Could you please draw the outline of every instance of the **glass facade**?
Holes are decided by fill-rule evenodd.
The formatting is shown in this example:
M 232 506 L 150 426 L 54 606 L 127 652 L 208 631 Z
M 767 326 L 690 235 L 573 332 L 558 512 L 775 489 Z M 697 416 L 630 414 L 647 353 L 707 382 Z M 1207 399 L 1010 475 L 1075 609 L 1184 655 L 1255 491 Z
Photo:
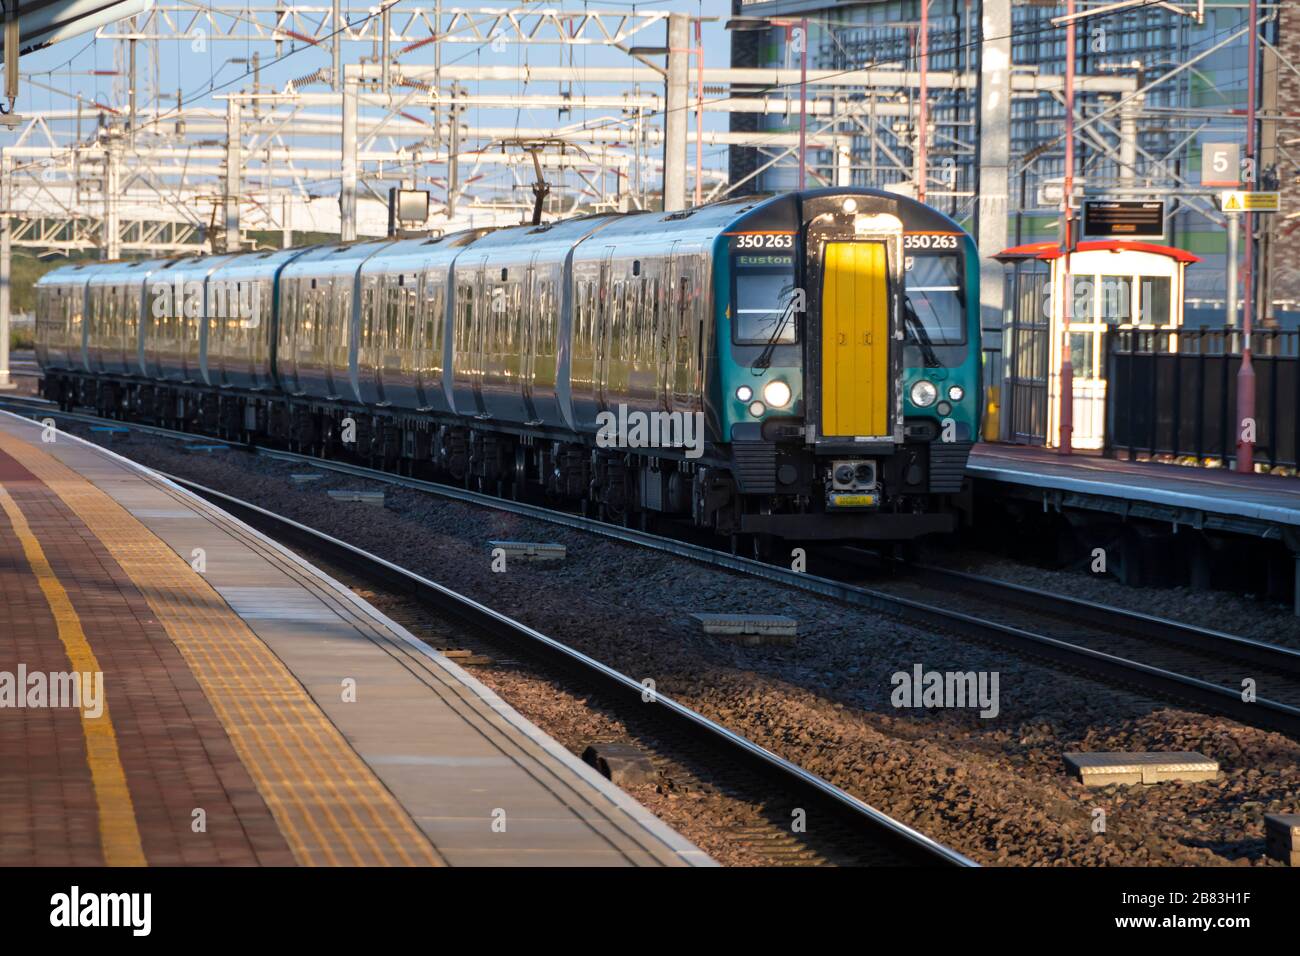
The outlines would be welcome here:
M 1151 7 L 1119 12 L 1079 24 L 1076 52 L 1078 74 L 1133 78 L 1142 87 L 1184 66 L 1143 93 L 1133 147 L 1122 153 L 1118 94 L 1080 93 L 1076 173 L 1090 196 L 1166 199 L 1166 241 L 1204 258 L 1187 271 L 1188 324 L 1197 324 L 1197 305 L 1207 305 L 1207 317 L 1224 298 L 1226 235 L 1212 198 L 1199 192 L 1202 143 L 1244 143 L 1247 44 L 1245 3 L 1206 5 L 1204 24 L 1164 8 Z M 847 160 L 829 148 L 809 151 L 810 186 L 843 182 L 879 188 L 910 189 L 917 161 L 915 88 L 838 88 L 837 120 L 823 131 L 837 133 L 850 143 Z M 809 17 L 809 69 L 917 70 L 918 0 L 824 3 L 777 1 L 744 3 L 736 9 L 747 16 Z M 1063 104 L 1055 95 L 1044 93 L 1016 93 L 1011 102 L 1011 166 L 1007 245 L 1055 239 L 1059 229 L 1057 208 L 1040 202 L 1043 185 L 1064 175 Z M 927 201 L 970 228 L 977 208 L 979 124 L 978 85 L 965 89 L 930 89 Z M 980 0 L 930 0 L 929 70 L 979 76 Z M 1059 75 L 1065 71 L 1065 32 L 1050 21 L 1065 12 L 1064 4 L 1014 3 L 1011 52 L 1017 73 Z M 763 31 L 755 65 L 799 67 L 788 26 Z M 788 160 L 757 175 L 756 187 L 764 191 L 794 188 L 797 173 Z M 798 88 L 793 88 L 790 112 L 760 119 L 760 129 L 798 130 Z M 1276 24 L 1269 20 L 1260 29 L 1265 40 L 1275 41 Z M 1145 196 L 1116 191 L 1123 184 L 1151 189 Z M 809 117 L 809 132 L 821 132 L 825 118 Z M 759 166 L 780 152 L 773 147 L 759 159 Z M 1123 160 L 1130 156 L 1133 168 L 1125 175 Z M 1275 8 L 1261 3 L 1262 17 Z

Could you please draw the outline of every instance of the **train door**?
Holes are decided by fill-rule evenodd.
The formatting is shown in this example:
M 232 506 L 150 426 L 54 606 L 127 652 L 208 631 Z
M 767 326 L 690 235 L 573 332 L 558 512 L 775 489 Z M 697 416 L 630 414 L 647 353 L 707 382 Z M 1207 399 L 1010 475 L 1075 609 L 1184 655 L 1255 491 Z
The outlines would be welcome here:
M 103 344 L 111 328 L 115 311 L 116 300 L 113 287 L 102 287 L 100 291 L 100 307 L 90 328 L 88 353 L 90 371 L 99 373 L 103 371 Z
M 299 279 L 282 277 L 278 283 L 279 289 L 278 312 L 276 326 L 278 340 L 275 351 L 275 365 L 281 388 L 291 394 L 301 390 L 298 383 L 297 356 L 294 347 L 295 337 L 298 327 L 298 313 L 300 297 L 300 284 Z
M 702 278 L 697 267 L 698 256 L 674 254 L 671 261 L 673 284 L 671 294 L 671 313 L 668 318 L 673 339 L 672 402 L 674 409 L 682 412 L 699 410 L 702 396 L 702 364 L 705 334 L 704 325 L 705 321 Z
M 675 269 L 673 263 L 677 242 L 673 243 L 666 266 L 652 273 L 648 283 L 647 294 L 650 298 L 649 304 L 654 342 L 656 372 L 655 405 L 665 411 L 671 410 L 671 380 L 673 337 L 671 320 L 670 297 L 675 281 Z
M 446 358 L 446 340 L 451 334 L 446 321 L 448 296 L 454 301 L 454 277 L 449 275 L 447 264 L 439 264 L 423 271 L 421 283 L 420 324 L 423 345 L 419 376 L 422 390 L 422 407 L 442 409 L 446 407 L 449 385 L 445 380 L 447 375 Z
M 487 352 L 490 344 L 490 326 L 496 314 L 493 310 L 495 305 L 491 298 L 492 292 L 487 279 L 487 255 L 482 255 L 476 274 L 474 293 L 475 311 L 470 333 L 471 353 L 470 375 L 475 404 L 480 414 L 484 411 L 482 389 L 487 361 Z
M 357 362 L 358 376 L 366 392 L 381 396 L 383 392 L 383 371 L 381 357 L 383 327 L 388 291 L 386 274 L 364 274 L 360 279 L 360 304 L 358 329 Z
M 545 318 L 544 304 L 538 301 L 538 284 L 536 272 L 537 253 L 532 253 L 525 273 L 521 309 L 522 317 L 519 343 L 521 391 L 528 421 L 536 421 L 537 417 L 533 402 L 533 391 L 536 372 L 537 352 L 541 339 L 539 325 Z
M 456 284 L 455 297 L 455 327 L 452 331 L 452 369 L 447 373 L 452 379 L 452 397 L 456 413 L 463 415 L 482 415 L 484 411 L 482 392 L 487 343 L 487 324 L 491 319 L 491 294 L 486 275 L 487 255 L 479 253 L 476 261 L 467 261 L 463 269 L 458 264 L 453 275 Z
M 826 437 L 889 436 L 890 383 L 889 378 L 889 273 L 887 247 L 884 241 L 828 242 L 824 248 L 824 271 L 822 297 L 822 376 L 820 433 Z
M 373 338 L 371 355 L 373 367 L 374 396 L 378 404 L 392 404 L 392 399 L 389 393 L 397 381 L 400 368 L 400 357 L 399 353 L 403 318 L 403 275 L 388 273 L 380 276 L 376 292 L 378 307 L 373 316 Z

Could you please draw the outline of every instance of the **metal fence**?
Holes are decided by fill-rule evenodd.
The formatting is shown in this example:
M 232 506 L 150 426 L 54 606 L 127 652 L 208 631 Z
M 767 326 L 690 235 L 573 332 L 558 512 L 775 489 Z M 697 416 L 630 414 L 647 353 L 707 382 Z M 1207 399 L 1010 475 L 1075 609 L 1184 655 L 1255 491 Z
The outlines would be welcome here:
M 1106 331 L 1106 453 L 1111 456 L 1126 455 L 1131 459 L 1138 453 L 1234 459 L 1237 435 L 1236 386 L 1243 336 L 1238 330 L 1152 330 L 1116 328 Z M 1300 447 L 1300 331 L 1267 331 L 1251 333 L 1252 363 L 1256 376 L 1256 462 L 1296 466 Z

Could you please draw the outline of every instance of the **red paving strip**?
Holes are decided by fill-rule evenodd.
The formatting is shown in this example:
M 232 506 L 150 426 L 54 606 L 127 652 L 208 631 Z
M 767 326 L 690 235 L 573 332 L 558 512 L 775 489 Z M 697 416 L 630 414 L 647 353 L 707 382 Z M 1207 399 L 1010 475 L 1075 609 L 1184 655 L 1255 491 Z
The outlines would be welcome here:
M 0 450 L 0 479 L 19 505 L 80 617 L 82 628 L 103 669 L 105 685 L 146 859 L 153 865 L 291 865 L 295 860 L 270 812 L 191 671 L 144 598 L 91 530 L 47 487 L 10 456 Z M 40 710 L 0 711 L 0 863 L 102 864 L 95 802 L 77 710 L 46 708 Z M 8 522 L 0 514 L 0 598 L 0 670 L 16 671 L 20 660 L 31 670 L 66 671 L 69 667 L 52 616 Z M 205 832 L 193 832 L 194 810 L 205 812 Z

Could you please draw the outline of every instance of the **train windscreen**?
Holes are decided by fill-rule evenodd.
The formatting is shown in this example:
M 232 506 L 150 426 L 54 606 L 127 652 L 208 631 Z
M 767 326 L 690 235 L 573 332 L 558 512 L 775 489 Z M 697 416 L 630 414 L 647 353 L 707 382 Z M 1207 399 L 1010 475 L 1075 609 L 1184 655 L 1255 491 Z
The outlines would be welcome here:
M 963 272 L 960 256 L 953 254 L 908 254 L 905 260 L 906 272 L 905 287 L 907 297 L 933 345 L 956 345 L 965 342 L 965 314 L 961 283 Z
M 790 344 L 797 341 L 797 316 L 792 308 L 796 285 L 793 254 L 737 254 L 734 258 L 734 340 L 736 344 Z

